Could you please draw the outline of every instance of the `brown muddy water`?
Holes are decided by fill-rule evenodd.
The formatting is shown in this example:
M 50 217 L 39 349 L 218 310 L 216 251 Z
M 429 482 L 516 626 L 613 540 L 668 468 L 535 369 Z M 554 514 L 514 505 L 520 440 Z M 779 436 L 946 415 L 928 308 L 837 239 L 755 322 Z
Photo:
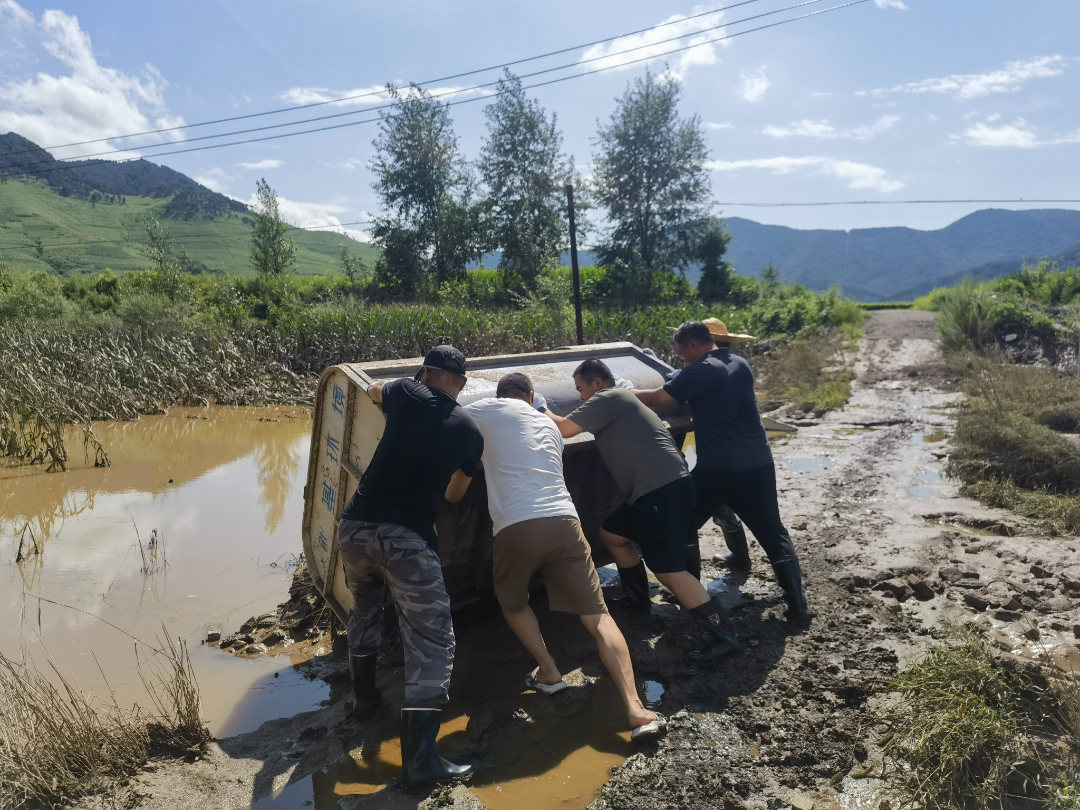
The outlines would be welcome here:
M 103 698 L 111 686 L 121 704 L 148 705 L 137 671 L 133 637 L 155 644 L 161 629 L 188 642 L 211 733 L 220 737 L 253 730 L 264 721 L 318 708 L 330 695 L 324 681 L 307 679 L 287 655 L 245 661 L 202 644 L 208 624 L 220 622 L 225 632 L 235 631 L 248 617 L 267 612 L 288 597 L 289 564 L 300 550 L 302 494 L 311 424 L 305 409 L 285 407 L 243 408 L 173 408 L 168 415 L 144 417 L 136 421 L 94 425 L 114 464 L 109 468 L 79 467 L 80 451 L 74 451 L 71 471 L 47 474 L 42 467 L 0 467 L 0 609 L 8 618 L 0 628 L 0 651 L 13 660 L 30 654 L 41 666 L 51 656 L 64 676 Z M 26 554 L 32 532 L 40 552 L 16 562 L 20 534 Z M 144 559 L 152 534 L 156 531 L 158 556 Z

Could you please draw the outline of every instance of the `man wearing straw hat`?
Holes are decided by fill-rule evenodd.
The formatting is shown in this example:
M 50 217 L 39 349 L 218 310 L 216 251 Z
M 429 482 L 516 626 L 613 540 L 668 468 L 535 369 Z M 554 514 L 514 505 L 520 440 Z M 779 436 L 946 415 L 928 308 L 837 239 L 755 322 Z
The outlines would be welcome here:
M 661 388 L 633 392 L 645 405 L 655 408 L 674 402 L 688 403 L 693 410 L 698 459 L 692 474 L 699 493 L 691 525 L 697 531 L 722 503 L 730 507 L 751 531 L 768 555 L 787 604 L 787 620 L 794 625 L 805 628 L 810 622 L 799 562 L 789 535 L 780 518 L 776 490 L 775 467 L 753 388 L 753 375 L 748 363 L 730 351 L 730 344 L 755 339 L 749 335 L 730 333 L 724 323 L 712 317 L 703 321 L 689 321 L 672 330 L 676 350 L 686 365 L 679 374 Z

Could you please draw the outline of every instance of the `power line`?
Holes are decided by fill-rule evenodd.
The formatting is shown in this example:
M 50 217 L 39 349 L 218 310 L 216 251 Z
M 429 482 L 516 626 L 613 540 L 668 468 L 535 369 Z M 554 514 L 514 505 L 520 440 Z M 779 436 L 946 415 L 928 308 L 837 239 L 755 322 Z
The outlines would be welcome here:
M 450 75 L 414 83 L 421 86 L 491 71 L 546 58 L 658 29 L 726 11 L 756 2 L 761 0 L 744 0 L 740 2 L 652 26 L 621 34 L 488 67 Z M 47 150 L 72 147 L 170 132 L 278 114 L 311 108 L 378 95 L 380 91 L 371 92 L 287 107 L 261 112 L 183 125 L 60 145 L 43 147 Z M 14 154 L 33 151 L 28 149 L 9 153 Z
M 55 242 L 49 243 L 41 242 L 41 248 L 48 248 L 89 245 L 96 244 L 117 244 L 132 243 L 132 239 L 91 239 L 68 242 Z M 193 234 L 186 236 L 172 236 L 173 243 L 179 243 L 182 248 L 186 242 L 205 239 L 234 240 L 247 237 L 243 234 L 236 234 L 223 236 L 216 234 Z M 369 221 L 356 221 L 330 225 L 314 226 L 305 227 L 290 225 L 291 229 L 319 233 L 326 233 L 325 229 L 358 225 L 370 225 L 375 223 Z M 35 248 L 39 242 L 23 232 L 19 235 L 26 237 Z M 337 234 L 344 236 L 348 234 Z
M 814 207 L 837 206 L 866 205 L 904 205 L 927 204 L 1012 204 L 1021 203 L 1044 204 L 1071 204 L 1080 203 L 1080 199 L 1039 199 L 1018 198 L 1014 199 L 959 199 L 937 200 L 872 200 L 850 201 L 794 202 L 787 203 L 781 202 L 717 202 L 713 204 L 722 206 L 761 207 Z
M 532 89 L 559 83 L 667 56 L 751 33 L 810 18 L 869 2 L 869 0 L 854 0 L 840 5 L 712 39 L 609 66 L 523 86 L 523 89 Z M 158 158 L 165 156 L 190 153 L 225 147 L 270 141 L 296 136 L 328 131 L 381 121 L 379 117 L 257 138 L 155 153 L 151 157 Z M 74 162 L 37 170 L 39 173 L 86 167 Z M 141 157 L 115 161 L 95 161 L 90 165 L 100 165 L 106 163 L 123 163 L 142 159 Z M 474 98 L 445 103 L 448 107 L 471 103 L 481 99 Z M 0 179 L 20 175 L 26 172 L 11 172 L 0 175 Z M 437 98 L 462 92 L 457 90 L 431 97 Z M 564 68 L 560 67 L 528 75 L 534 75 Z
M 720 29 L 815 4 L 824 0 L 805 0 L 798 4 L 703 29 L 690 33 L 604 55 L 523 74 L 517 78 L 526 79 L 616 57 Z M 187 139 L 186 144 L 283 128 L 365 114 L 394 107 L 394 101 L 360 110 L 354 110 L 288 122 L 208 135 Z M 465 88 L 459 88 L 432 95 L 433 99 L 481 90 L 498 85 L 499 79 Z M 129 152 L 131 148 L 117 148 L 69 157 L 65 161 L 81 160 Z M 19 168 L 50 163 L 48 159 L 15 165 Z M 151 144 L 138 148 L 144 150 L 164 148 L 170 144 Z M 150 157 L 175 152 L 154 152 Z

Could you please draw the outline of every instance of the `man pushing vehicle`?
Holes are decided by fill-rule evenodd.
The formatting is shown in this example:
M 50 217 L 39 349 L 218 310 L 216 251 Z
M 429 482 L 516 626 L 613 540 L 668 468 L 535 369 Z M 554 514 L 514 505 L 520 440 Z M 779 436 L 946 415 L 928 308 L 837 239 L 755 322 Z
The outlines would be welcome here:
M 698 459 L 692 474 L 697 486 L 697 501 L 691 525 L 696 532 L 721 505 L 729 506 L 753 534 L 767 554 L 787 604 L 787 621 L 799 627 L 808 627 L 812 617 L 807 606 L 800 565 L 793 544 L 779 514 L 774 463 L 754 393 L 753 374 L 746 360 L 730 353 L 730 343 L 755 339 L 751 336 L 729 333 L 724 323 L 714 318 L 703 321 L 689 321 L 672 330 L 676 350 L 686 367 L 661 388 L 632 391 L 643 404 L 656 409 L 672 402 L 687 403 L 692 407 Z M 734 568 L 750 568 L 750 562 L 744 541 L 741 549 L 732 547 Z
M 348 626 L 349 657 L 357 717 L 371 716 L 383 702 L 376 684 L 376 659 L 379 646 L 385 586 L 389 589 L 397 610 L 405 656 L 405 700 L 401 712 L 402 779 L 408 783 L 447 779 L 473 773 L 475 764 L 456 765 L 440 757 L 436 744 L 442 709 L 447 700 L 455 648 L 450 606 L 437 551 L 436 514 L 445 500 L 456 503 L 464 496 L 485 448 L 481 432 L 455 401 L 466 383 L 466 358 L 453 346 L 438 346 L 427 353 L 422 368 L 413 379 L 380 380 L 368 387 L 367 396 L 380 405 L 386 417 L 385 431 L 355 494 L 343 511 L 337 533 L 347 583 L 353 597 Z
M 602 523 L 601 538 L 616 561 L 628 605 L 650 610 L 646 564 L 711 638 L 709 645 L 688 654 L 694 663 L 710 663 L 739 650 L 739 643 L 719 598 L 710 597 L 698 578 L 687 572 L 687 546 L 691 531 L 690 521 L 696 498 L 696 487 L 682 455 L 664 423 L 629 390 L 618 386 L 608 366 L 596 358 L 580 363 L 573 375 L 582 403 L 565 418 L 548 413 L 565 439 L 586 431 L 593 433 L 597 449 L 626 501 Z
M 499 379 L 495 397 L 478 400 L 463 409 L 474 419 L 484 437 L 483 464 L 494 537 L 494 587 L 506 622 L 539 664 L 526 678 L 527 686 L 550 696 L 568 687 L 547 649 L 535 615 L 529 606 L 529 581 L 535 572 L 542 569 L 551 610 L 577 614 L 595 640 L 601 658 L 622 697 L 634 740 L 660 735 L 665 729 L 664 717 L 645 708 L 638 695 L 627 643 L 618 627 L 608 614 L 588 543 L 583 534 L 576 509 L 565 484 L 563 472 L 563 440 L 558 428 L 537 409 L 543 406 L 528 376 L 517 371 Z

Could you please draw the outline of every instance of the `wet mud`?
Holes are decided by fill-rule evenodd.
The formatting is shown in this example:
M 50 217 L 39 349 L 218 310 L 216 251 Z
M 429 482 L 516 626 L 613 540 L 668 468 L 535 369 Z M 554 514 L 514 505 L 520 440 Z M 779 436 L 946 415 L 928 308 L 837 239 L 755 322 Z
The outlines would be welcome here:
M 396 719 L 392 710 L 363 724 L 349 719 L 347 666 L 341 642 L 309 663 L 330 686 L 329 705 L 216 741 L 205 760 L 148 773 L 135 786 L 144 807 L 499 808 L 635 808 L 869 810 L 882 804 L 881 751 L 890 680 L 950 624 L 971 625 L 1004 653 L 1028 660 L 1074 665 L 1080 655 L 1080 562 L 1075 539 L 1042 537 L 1018 518 L 958 496 L 956 484 L 943 477 L 958 382 L 939 356 L 927 312 L 875 312 L 866 326 L 850 405 L 821 419 L 804 420 L 798 433 L 774 442 L 782 513 L 801 557 L 814 623 L 802 632 L 783 621 L 783 604 L 770 568 L 751 539 L 753 571 L 737 578 L 708 561 L 724 547 L 718 526 L 702 531 L 703 582 L 727 604 L 744 648 L 710 668 L 696 668 L 684 656 L 701 638 L 664 590 L 655 590 L 651 615 L 614 615 L 628 639 L 642 696 L 671 719 L 667 737 L 641 746 L 631 745 L 621 710 L 590 640 L 575 618 L 549 613 L 541 598 L 535 605 L 546 640 L 572 687 L 553 699 L 525 688 L 523 677 L 534 665 L 491 604 L 455 618 L 460 644 L 443 729 L 444 755 L 477 758 L 482 770 L 465 784 L 408 790 L 397 781 Z M 402 700 L 400 650 L 392 640 L 382 652 L 379 681 L 390 706 Z M 213 651 L 231 665 L 248 663 L 225 651 Z M 824 461 L 800 472 L 798 459 Z M 618 587 L 616 578 L 606 572 L 607 587 Z

